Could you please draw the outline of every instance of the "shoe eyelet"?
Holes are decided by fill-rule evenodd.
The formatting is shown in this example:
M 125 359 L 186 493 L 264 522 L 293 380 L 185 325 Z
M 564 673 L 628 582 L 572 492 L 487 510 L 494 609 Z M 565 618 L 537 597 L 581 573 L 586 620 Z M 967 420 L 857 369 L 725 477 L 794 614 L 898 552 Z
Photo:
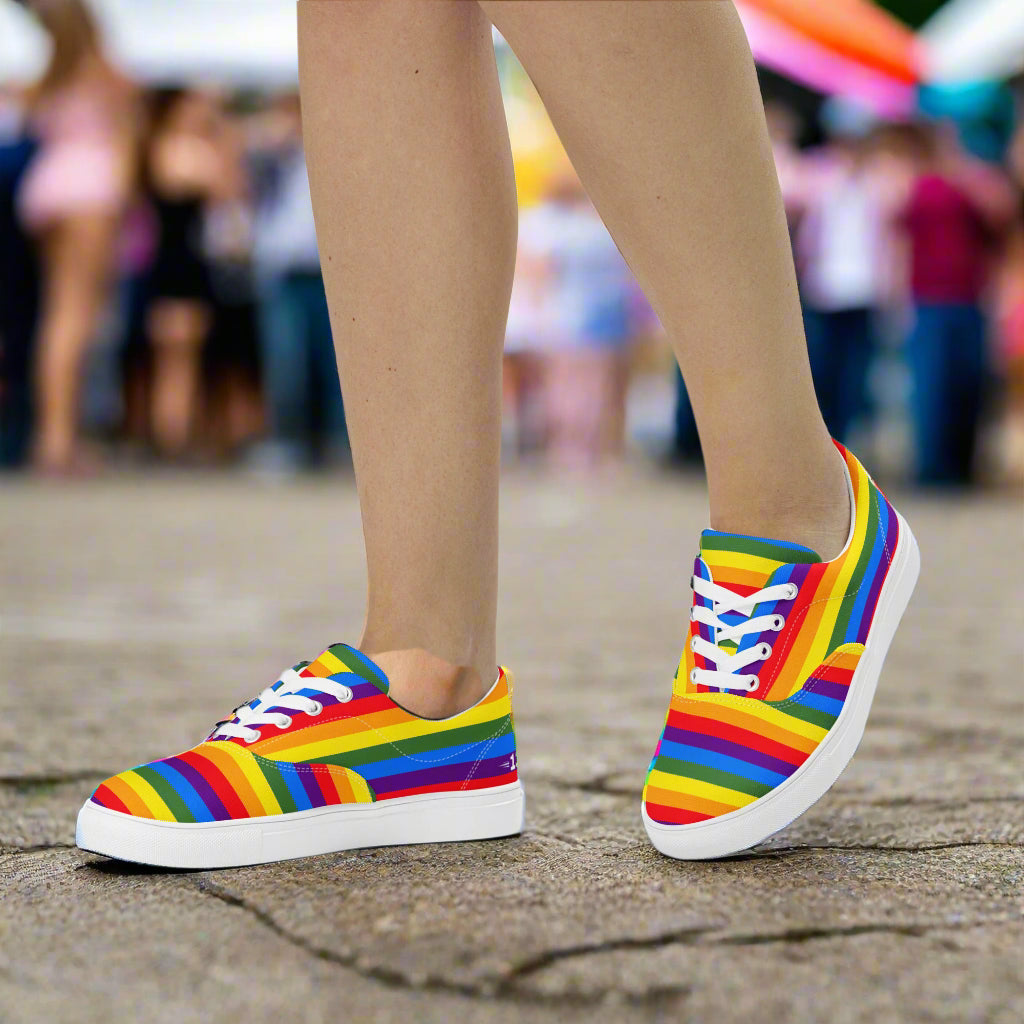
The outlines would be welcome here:
M 748 692 L 752 692 L 756 691 L 759 685 L 759 681 L 758 677 L 753 675 L 749 677 L 747 686 Z
M 695 653 L 696 649 L 695 645 L 698 638 L 696 635 L 691 637 L 690 644 L 690 648 Z
M 354 694 L 351 688 L 345 687 L 344 695 L 338 699 L 342 703 L 347 703 L 353 699 Z
M 292 724 L 292 718 L 283 714 L 282 716 L 278 716 L 277 723 L 276 723 L 279 729 L 284 730 L 288 729 Z
M 770 657 L 773 651 L 772 647 L 766 643 L 762 643 L 759 648 L 759 653 L 762 659 L 766 659 Z
M 773 627 L 774 631 L 781 631 L 785 624 L 785 618 L 781 615 L 775 615 L 773 618 Z
M 323 712 L 324 708 L 323 704 L 318 701 L 312 701 L 315 706 L 315 710 L 311 710 L 306 713 L 310 716 L 313 717 L 319 716 Z
M 259 732 L 254 736 L 247 736 L 243 737 L 243 741 L 246 745 L 250 745 L 256 742 L 261 738 Z
M 692 669 L 689 676 L 690 682 L 696 684 L 697 680 L 696 678 L 697 670 Z
M 794 584 L 789 584 L 788 600 L 795 600 L 799 592 L 799 588 Z

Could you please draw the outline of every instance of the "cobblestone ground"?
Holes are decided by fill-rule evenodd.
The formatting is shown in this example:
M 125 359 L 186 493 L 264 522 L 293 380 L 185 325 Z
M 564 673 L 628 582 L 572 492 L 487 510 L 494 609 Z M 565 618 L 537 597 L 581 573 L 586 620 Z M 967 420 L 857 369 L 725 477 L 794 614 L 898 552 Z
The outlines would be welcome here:
M 716 863 L 672 863 L 647 845 L 639 816 L 639 788 L 661 724 L 686 620 L 687 579 L 705 502 L 698 482 L 636 473 L 594 488 L 511 475 L 503 498 L 501 655 L 516 671 L 522 771 L 528 795 L 527 831 L 507 841 L 370 851 L 222 872 L 158 872 L 83 854 L 72 846 L 76 811 L 97 780 L 111 772 L 192 745 L 223 712 L 273 679 L 282 667 L 336 640 L 358 638 L 364 590 L 357 505 L 351 482 L 303 482 L 286 491 L 227 477 L 116 478 L 71 488 L 5 482 L 0 500 L 3 645 L 0 710 L 0 1022 L 95 1022 L 588 1021 L 986 1021 L 1018 1024 L 1024 1017 L 1024 614 L 1021 505 L 1009 497 L 898 500 L 918 533 L 925 561 L 919 590 L 892 649 L 862 749 L 833 791 L 798 822 L 746 856 Z

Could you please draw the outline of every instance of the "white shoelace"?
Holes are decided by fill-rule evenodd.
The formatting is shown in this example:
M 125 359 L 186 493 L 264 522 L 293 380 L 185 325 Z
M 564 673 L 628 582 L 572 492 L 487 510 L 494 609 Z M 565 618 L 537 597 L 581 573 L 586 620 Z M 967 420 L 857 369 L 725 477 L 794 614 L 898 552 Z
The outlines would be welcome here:
M 716 664 L 716 669 L 693 669 L 690 674 L 691 683 L 722 689 L 752 691 L 758 687 L 758 675 L 753 673 L 737 674 L 752 663 L 762 661 L 771 656 L 772 648 L 767 642 L 731 654 L 718 645 L 731 640 L 738 646 L 743 635 L 771 630 L 778 632 L 785 626 L 785 617 L 780 614 L 760 615 L 755 618 L 749 617 L 757 605 L 764 602 L 795 599 L 798 591 L 796 584 L 787 583 L 770 586 L 743 597 L 722 586 L 695 576 L 690 583 L 697 594 L 712 601 L 712 608 L 696 605 L 691 608 L 691 620 L 712 627 L 714 642 L 710 642 L 697 635 L 691 639 L 691 650 Z M 722 617 L 732 611 L 748 617 L 734 625 L 723 622 Z
M 260 738 L 259 726 L 271 724 L 286 730 L 292 723 L 292 716 L 277 712 L 270 713 L 269 708 L 284 708 L 315 717 L 325 709 L 322 703 L 296 692 L 303 689 L 313 689 L 331 696 L 344 704 L 352 699 L 354 693 L 348 686 L 326 678 L 301 676 L 295 669 L 289 668 L 282 673 L 278 681 L 283 684 L 279 689 L 265 688 L 254 701 L 236 708 L 233 717 L 238 720 L 218 723 L 207 738 L 239 738 L 251 744 Z

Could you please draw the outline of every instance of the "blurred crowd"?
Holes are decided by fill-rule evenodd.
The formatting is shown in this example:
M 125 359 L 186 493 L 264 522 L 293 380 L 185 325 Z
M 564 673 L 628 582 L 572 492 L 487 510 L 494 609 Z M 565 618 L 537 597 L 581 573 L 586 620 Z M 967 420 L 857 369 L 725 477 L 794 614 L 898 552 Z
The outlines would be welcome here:
M 107 62 L 89 10 L 77 0 L 40 5 L 38 13 L 54 44 L 49 70 L 32 90 L 0 94 L 0 373 L 3 462 L 59 476 L 90 474 L 111 456 L 192 464 L 246 457 L 263 467 L 285 469 L 345 460 L 347 448 L 344 416 L 322 281 L 302 146 L 298 95 L 229 95 L 212 88 L 138 88 Z
M 58 476 L 90 475 L 107 462 L 240 463 L 276 474 L 347 462 L 345 421 L 318 258 L 296 94 L 231 94 L 208 88 L 140 88 L 108 62 L 88 9 L 78 0 L 50 0 L 37 11 L 54 45 L 47 73 L 30 89 L 0 88 L 0 464 Z M 978 442 L 987 429 L 1001 437 L 1004 472 L 1024 475 L 1024 128 L 995 162 L 970 155 L 946 123 L 883 124 L 849 102 L 823 104 L 813 146 L 804 144 L 805 124 L 788 108 L 769 102 L 767 112 L 801 285 L 812 370 L 825 419 L 837 439 L 871 437 L 881 409 L 899 409 L 913 440 L 910 471 L 922 483 L 961 485 L 976 479 Z M 644 373 L 673 374 L 657 321 L 563 155 L 553 158 L 521 214 L 518 260 L 506 341 L 505 388 L 511 450 L 583 469 L 616 461 L 625 451 L 630 383 Z M 683 382 L 677 375 L 674 458 L 699 458 L 699 445 Z
M 827 142 L 805 151 L 796 149 L 794 123 L 785 110 L 767 109 L 800 283 L 811 366 L 822 411 L 833 436 L 846 442 L 854 428 L 869 429 L 885 384 L 872 371 L 901 362 L 910 374 L 904 402 L 914 441 L 916 478 L 926 484 L 965 484 L 973 478 L 980 434 L 1000 385 L 1006 394 L 1003 404 L 1019 443 L 1024 336 L 1021 327 L 1024 166 L 1024 131 L 1018 130 L 1014 144 L 1016 181 L 1009 169 L 969 154 L 952 123 L 878 124 L 857 106 L 833 100 L 822 106 L 820 120 Z

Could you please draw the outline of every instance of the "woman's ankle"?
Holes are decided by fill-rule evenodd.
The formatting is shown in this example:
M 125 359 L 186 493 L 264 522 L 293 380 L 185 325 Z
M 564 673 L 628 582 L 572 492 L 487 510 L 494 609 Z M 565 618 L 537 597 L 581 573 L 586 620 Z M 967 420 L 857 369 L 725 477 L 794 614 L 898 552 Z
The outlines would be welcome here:
M 472 706 L 481 699 L 493 683 L 497 673 L 496 668 L 485 677 L 480 670 L 472 666 L 457 666 L 422 649 L 397 650 L 379 652 L 362 645 L 363 652 L 373 659 L 389 679 L 389 695 L 396 703 L 420 717 L 435 719 L 448 717 Z
M 711 526 L 718 531 L 765 537 L 803 545 L 813 550 L 826 562 L 841 554 L 849 535 L 851 512 L 848 481 L 842 458 L 833 447 L 828 457 L 816 467 L 804 465 L 796 469 L 781 489 L 767 495 L 748 494 L 743 501 L 712 503 Z

